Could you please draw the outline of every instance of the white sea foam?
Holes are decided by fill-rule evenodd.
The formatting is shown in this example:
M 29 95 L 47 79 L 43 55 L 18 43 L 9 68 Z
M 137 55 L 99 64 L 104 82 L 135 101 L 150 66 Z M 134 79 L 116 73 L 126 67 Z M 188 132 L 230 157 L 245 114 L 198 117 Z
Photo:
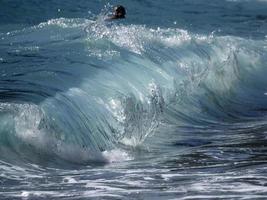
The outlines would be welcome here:
M 118 149 L 113 149 L 115 150 L 105 151 L 102 153 L 104 157 L 105 158 L 107 159 L 109 163 L 114 163 L 119 162 L 128 161 L 133 159 L 133 157 L 132 157 L 126 152 L 122 150 Z

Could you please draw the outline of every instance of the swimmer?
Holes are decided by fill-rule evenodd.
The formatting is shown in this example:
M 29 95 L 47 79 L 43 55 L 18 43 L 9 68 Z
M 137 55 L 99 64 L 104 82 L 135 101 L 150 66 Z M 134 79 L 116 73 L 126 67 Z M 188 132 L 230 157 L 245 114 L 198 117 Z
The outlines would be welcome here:
M 115 7 L 114 9 L 114 13 L 110 18 L 109 16 L 108 20 L 121 19 L 125 18 L 126 12 L 125 8 L 121 5 L 119 5 Z

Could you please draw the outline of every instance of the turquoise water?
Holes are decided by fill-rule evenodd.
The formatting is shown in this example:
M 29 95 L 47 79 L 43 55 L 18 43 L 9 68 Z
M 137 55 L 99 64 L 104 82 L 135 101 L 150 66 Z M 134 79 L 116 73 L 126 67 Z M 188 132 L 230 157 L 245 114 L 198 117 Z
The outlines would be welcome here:
M 266 183 L 267 165 L 266 161 L 267 127 L 266 123 L 267 93 L 266 65 L 267 61 L 267 28 L 266 1 L 246 0 L 224 1 L 210 0 L 158 1 L 82 1 L 21 1 L 12 0 L 1 2 L 0 15 L 0 199 L 220 199 L 266 199 Z M 115 21 L 104 21 L 112 11 L 112 7 L 119 3 L 124 4 L 127 10 L 127 19 Z

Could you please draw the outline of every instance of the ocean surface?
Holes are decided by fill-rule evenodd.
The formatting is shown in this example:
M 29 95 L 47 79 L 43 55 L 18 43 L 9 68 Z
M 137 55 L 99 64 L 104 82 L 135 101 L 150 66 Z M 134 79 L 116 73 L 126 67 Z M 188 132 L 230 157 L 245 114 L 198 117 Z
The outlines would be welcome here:
M 0 0 L 0 200 L 13 199 L 99 199 L 124 200 L 145 199 L 155 200 L 178 199 L 267 199 L 267 0 L 129 0 L 125 1 L 101 0 Z M 126 19 L 111 21 L 104 20 L 112 13 L 113 5 L 122 4 L 128 9 Z

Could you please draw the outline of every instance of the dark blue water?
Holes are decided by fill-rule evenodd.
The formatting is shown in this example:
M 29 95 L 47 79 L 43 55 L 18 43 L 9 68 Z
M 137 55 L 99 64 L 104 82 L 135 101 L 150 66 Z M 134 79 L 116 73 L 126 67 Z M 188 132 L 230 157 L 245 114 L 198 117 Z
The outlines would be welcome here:
M 58 1 L 54 0 L 40 1 L 1 0 L 0 5 L 0 165 L 0 199 L 265 199 L 267 194 L 266 184 L 267 162 L 267 67 L 267 0 L 204 0 L 162 1 L 156 0 L 106 1 L 94 0 Z M 116 4 L 123 4 L 127 9 L 126 20 L 105 21 Z

